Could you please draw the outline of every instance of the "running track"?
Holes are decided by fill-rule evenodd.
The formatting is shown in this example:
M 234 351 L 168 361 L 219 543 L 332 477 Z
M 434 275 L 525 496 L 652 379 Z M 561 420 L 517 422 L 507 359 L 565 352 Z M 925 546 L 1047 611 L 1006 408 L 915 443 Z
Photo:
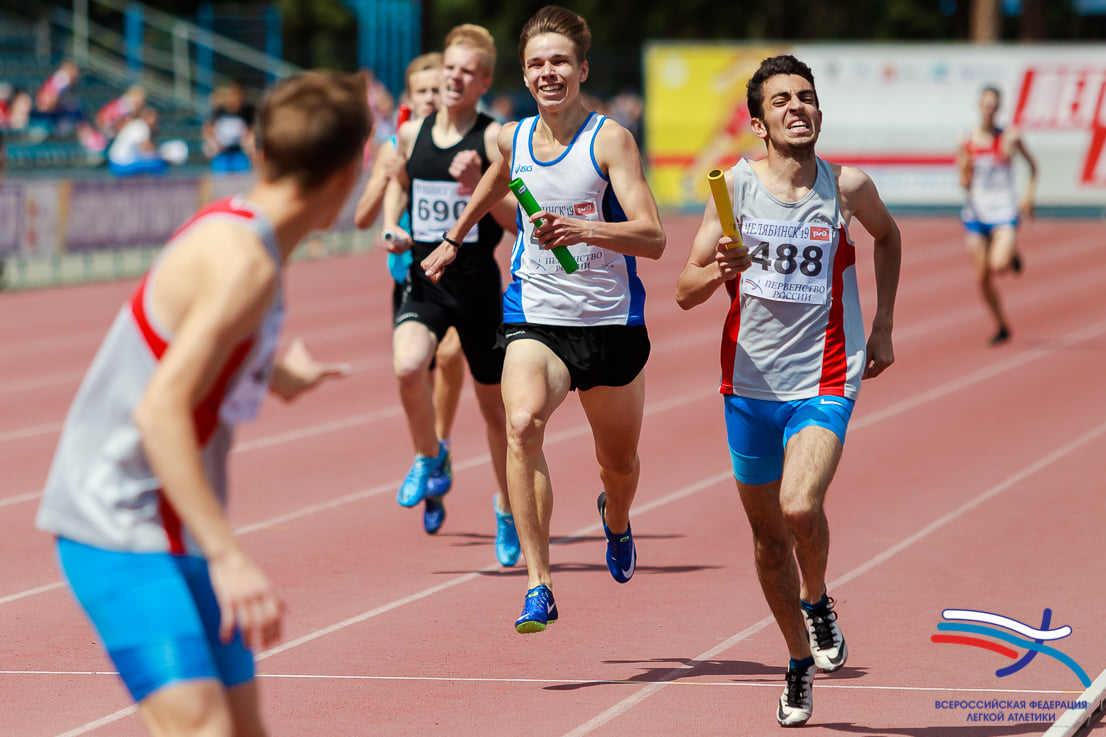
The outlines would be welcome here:
M 284 641 L 259 657 L 265 708 L 272 735 L 459 735 L 544 737 L 780 734 L 773 717 L 787 655 L 752 571 L 750 536 L 730 478 L 717 387 L 719 332 L 726 306 L 721 296 L 685 314 L 671 296 L 698 218 L 668 216 L 669 250 L 660 262 L 641 261 L 653 347 L 642 448 L 643 476 L 633 515 L 640 564 L 633 582 L 621 587 L 608 577 L 594 501 L 598 486 L 589 432 L 573 397 L 552 420 L 546 446 L 556 488 L 554 576 L 561 621 L 542 634 L 522 636 L 512 631 L 526 586 L 522 566 L 503 571 L 493 559 L 492 477 L 474 398 L 466 390 L 454 439 L 456 479 L 443 532 L 433 539 L 422 533 L 420 513 L 398 507 L 393 497 L 412 455 L 390 372 L 387 275 L 379 253 L 297 264 L 290 269 L 288 336 L 303 335 L 316 356 L 353 362 L 353 375 L 289 406 L 272 400 L 257 425 L 243 429 L 233 458 L 231 514 L 245 544 L 279 583 L 290 605 Z M 984 610 L 1038 625 L 1045 608 L 1074 634 L 1053 644 L 1095 678 L 1106 666 L 1101 594 L 1106 457 L 1106 299 L 1106 258 L 1100 221 L 1035 221 L 1023 228 L 1027 275 L 1001 282 L 1016 337 L 1007 347 L 987 348 L 990 327 L 976 295 L 955 221 L 902 217 L 904 263 L 895 330 L 897 365 L 864 387 L 827 505 L 833 539 L 828 577 L 851 652 L 846 668 L 815 680 L 815 711 L 806 735 L 992 736 L 1042 733 L 1046 723 L 1011 723 L 1009 708 L 998 725 L 968 722 L 972 709 L 938 709 L 939 699 L 1074 699 L 1083 688 L 1069 667 L 1041 653 L 1017 674 L 1001 679 L 994 672 L 1013 661 L 982 648 L 930 642 L 948 608 Z M 0 733 L 22 737 L 143 734 L 124 692 L 59 578 L 48 537 L 32 529 L 34 512 L 63 414 L 106 326 L 133 285 L 130 281 L 2 295 L 0 385 Z M 870 241 L 854 226 L 866 316 L 873 308 Z

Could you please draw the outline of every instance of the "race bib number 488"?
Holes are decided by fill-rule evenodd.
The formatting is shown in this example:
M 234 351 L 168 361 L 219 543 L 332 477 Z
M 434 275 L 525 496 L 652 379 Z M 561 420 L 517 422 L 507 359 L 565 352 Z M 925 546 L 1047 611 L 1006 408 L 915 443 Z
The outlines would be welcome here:
M 833 230 L 830 226 L 784 221 L 747 220 L 741 226 L 743 241 L 750 251 L 752 264 L 743 276 L 743 289 L 746 294 L 770 300 L 811 304 L 825 304 L 829 295 L 829 281 L 826 276 L 829 271 L 833 240 Z

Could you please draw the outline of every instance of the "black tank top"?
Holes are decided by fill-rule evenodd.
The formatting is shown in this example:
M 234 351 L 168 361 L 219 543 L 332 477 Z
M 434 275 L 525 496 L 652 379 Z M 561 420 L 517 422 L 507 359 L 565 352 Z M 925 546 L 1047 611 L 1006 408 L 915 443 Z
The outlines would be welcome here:
M 412 253 L 417 264 L 442 242 L 442 233 L 454 225 L 472 193 L 460 194 L 457 190 L 460 184 L 448 173 L 455 154 L 467 150 L 476 150 L 481 158 L 481 172 L 486 171 L 489 165 L 484 139 L 485 129 L 495 120 L 483 113 L 479 113 L 475 123 L 459 142 L 448 148 L 440 148 L 433 142 L 432 131 L 437 115 L 437 111 L 426 117 L 422 124 L 406 165 L 406 170 L 410 184 L 408 190 L 413 242 Z M 494 250 L 502 238 L 503 229 L 490 214 L 484 216 L 468 235 L 455 260 L 446 270 L 446 275 L 473 272 L 499 268 L 494 259 Z

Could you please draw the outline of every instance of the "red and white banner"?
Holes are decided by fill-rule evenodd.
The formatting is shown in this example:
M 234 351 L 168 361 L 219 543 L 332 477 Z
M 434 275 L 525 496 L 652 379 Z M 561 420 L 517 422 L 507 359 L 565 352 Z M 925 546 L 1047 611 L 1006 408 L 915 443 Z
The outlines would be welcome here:
M 748 134 L 747 114 L 735 124 L 744 108 L 745 83 L 761 58 L 778 53 L 792 53 L 812 68 L 824 118 L 818 154 L 827 160 L 860 166 L 872 176 L 888 204 L 903 206 L 958 206 L 962 196 L 954 161 L 959 140 L 979 121 L 979 95 L 984 86 L 995 86 L 1002 92 L 999 125 L 1017 125 L 1038 164 L 1037 204 L 1043 207 L 1106 209 L 1106 56 L 1101 45 L 976 45 L 780 44 L 776 46 L 655 44 L 646 49 L 646 145 L 652 180 L 663 204 L 694 205 L 706 200 L 705 177 L 708 166 L 727 166 L 740 156 L 762 156 L 763 144 Z M 1024 183 L 1027 168 L 1019 162 L 1016 176 Z

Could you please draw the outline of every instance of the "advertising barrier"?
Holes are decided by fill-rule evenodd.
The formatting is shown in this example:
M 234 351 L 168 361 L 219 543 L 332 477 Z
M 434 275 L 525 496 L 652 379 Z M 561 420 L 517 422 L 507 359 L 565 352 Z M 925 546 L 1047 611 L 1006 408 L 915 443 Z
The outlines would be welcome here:
M 812 68 L 824 120 L 817 153 L 826 160 L 863 167 L 872 177 L 890 206 L 950 208 L 960 205 L 962 195 L 954 162 L 959 141 L 978 121 L 978 100 L 983 86 L 996 86 L 1002 93 L 999 125 L 1017 125 L 1039 165 L 1037 199 L 1039 207 L 1080 212 L 1106 213 L 1106 56 L 1099 45 L 928 45 L 814 44 L 720 45 L 652 43 L 645 50 L 645 127 L 650 181 L 661 206 L 702 208 L 708 195 L 706 173 L 715 166 L 731 166 L 739 157 L 760 158 L 765 150 L 762 142 L 751 134 L 745 99 L 745 84 L 763 58 L 780 53 L 793 54 Z M 1018 175 L 1024 182 L 1024 163 L 1018 165 Z
M 254 181 L 251 174 L 225 176 L 114 178 L 7 181 L 0 188 L 0 257 L 20 257 L 29 259 L 144 247 L 159 247 L 203 204 L 214 199 L 248 191 Z M 354 190 L 332 230 L 343 232 L 354 231 L 353 217 L 363 181 Z

